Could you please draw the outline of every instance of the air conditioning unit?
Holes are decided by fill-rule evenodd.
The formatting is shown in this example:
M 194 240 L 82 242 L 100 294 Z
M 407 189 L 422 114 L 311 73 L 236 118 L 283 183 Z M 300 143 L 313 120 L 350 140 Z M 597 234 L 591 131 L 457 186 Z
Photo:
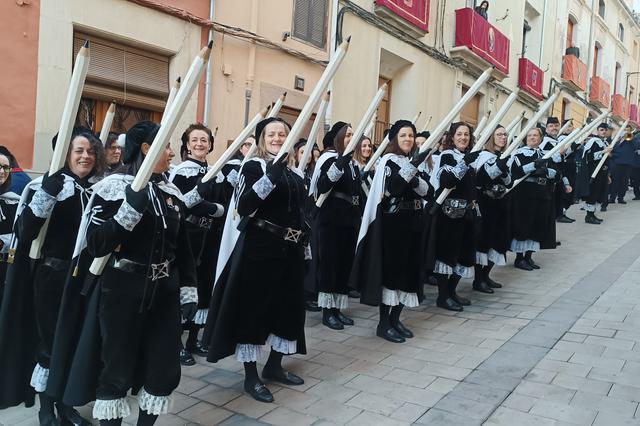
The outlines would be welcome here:
M 580 49 L 577 47 L 570 47 L 566 49 L 565 54 L 568 55 L 573 55 L 577 57 L 578 59 L 580 56 Z

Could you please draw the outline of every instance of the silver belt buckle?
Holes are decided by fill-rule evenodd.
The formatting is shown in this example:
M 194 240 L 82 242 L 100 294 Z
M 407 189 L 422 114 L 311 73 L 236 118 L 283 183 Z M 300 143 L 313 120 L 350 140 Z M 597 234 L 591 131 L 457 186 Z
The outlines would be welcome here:
M 151 276 L 149 277 L 153 281 L 157 281 L 163 278 L 169 277 L 169 262 L 170 261 L 166 260 L 160 263 L 151 264 Z
M 359 206 L 359 196 L 355 195 L 353 195 L 352 198 L 352 204 L 355 206 Z
M 299 240 L 302 233 L 302 231 L 293 229 L 288 227 L 287 229 L 286 227 L 286 234 L 284 238 L 285 241 L 289 241 L 291 242 L 298 243 Z

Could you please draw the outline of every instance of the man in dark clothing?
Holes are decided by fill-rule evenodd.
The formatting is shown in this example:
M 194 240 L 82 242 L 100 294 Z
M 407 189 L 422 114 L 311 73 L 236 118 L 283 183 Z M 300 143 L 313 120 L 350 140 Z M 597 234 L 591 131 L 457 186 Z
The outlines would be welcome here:
M 626 204 L 624 197 L 628 188 L 629 179 L 636 160 L 636 152 L 640 147 L 640 136 L 632 137 L 630 125 L 626 130 L 626 135 L 617 143 L 612 152 L 611 161 L 613 165 L 611 174 L 612 182 L 609 188 L 609 203 L 613 203 L 617 200 L 618 204 Z

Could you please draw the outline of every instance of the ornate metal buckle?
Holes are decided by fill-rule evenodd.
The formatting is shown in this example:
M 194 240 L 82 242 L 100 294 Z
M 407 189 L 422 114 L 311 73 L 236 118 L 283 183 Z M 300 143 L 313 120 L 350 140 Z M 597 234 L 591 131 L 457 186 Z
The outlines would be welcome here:
M 288 227 L 287 229 L 286 227 L 286 234 L 284 238 L 285 241 L 289 241 L 291 242 L 298 243 L 302 233 L 302 231 L 293 229 Z
M 352 198 L 352 204 L 355 206 L 359 206 L 359 196 L 355 195 L 353 195 Z
M 149 278 L 153 281 L 157 281 L 163 278 L 169 277 L 169 262 L 170 261 L 166 260 L 162 262 L 155 264 L 151 264 L 151 275 Z
M 12 264 L 14 263 L 16 250 L 17 249 L 11 248 L 8 250 L 7 259 L 7 263 Z

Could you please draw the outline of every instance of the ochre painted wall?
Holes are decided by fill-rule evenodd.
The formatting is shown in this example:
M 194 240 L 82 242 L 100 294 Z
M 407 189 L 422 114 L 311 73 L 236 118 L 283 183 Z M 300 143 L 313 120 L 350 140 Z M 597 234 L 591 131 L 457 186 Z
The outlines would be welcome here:
M 39 19 L 40 9 L 40 0 L 21 1 L 0 1 L 0 24 L 2 28 L 2 37 L 0 37 L 0 52 L 2 52 L 2 75 L 0 82 L 0 144 L 8 147 L 17 158 L 21 166 L 26 169 L 31 168 L 34 148 L 35 108 L 37 85 Z

